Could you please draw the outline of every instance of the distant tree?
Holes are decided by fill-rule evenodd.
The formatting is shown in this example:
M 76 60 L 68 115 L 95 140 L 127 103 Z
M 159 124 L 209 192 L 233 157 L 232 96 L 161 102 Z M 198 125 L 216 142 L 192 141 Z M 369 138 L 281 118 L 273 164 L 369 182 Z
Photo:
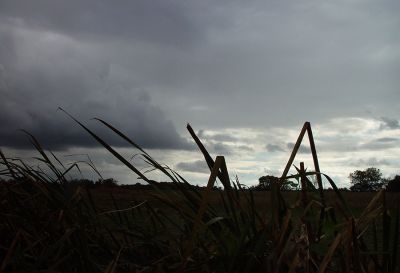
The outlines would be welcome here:
M 380 170 L 376 168 L 372 167 L 370 167 L 363 171 L 359 170 L 357 170 L 350 174 L 349 176 L 351 184 L 350 190 L 358 192 L 363 191 L 376 191 L 382 188 L 383 184 L 382 174 Z
M 387 184 L 386 190 L 392 192 L 400 192 L 400 175 L 396 175 L 394 178 L 389 180 Z
M 272 186 L 273 183 L 277 183 L 279 180 L 279 178 L 274 176 L 268 175 L 267 175 L 259 178 L 259 181 L 258 188 L 264 190 L 271 190 Z
M 116 179 L 110 178 L 106 178 L 108 179 L 98 179 L 95 184 L 96 186 L 100 185 L 110 187 L 116 186 L 118 185 L 118 181 L 114 180 Z
M 77 186 L 88 187 L 94 187 L 94 181 L 91 181 L 93 180 L 82 178 L 84 179 L 73 179 L 69 181 L 68 182 L 69 185 Z
M 267 175 L 259 178 L 259 182 L 258 186 L 256 186 L 257 189 L 264 190 L 271 190 L 272 188 L 272 184 L 275 183 L 279 183 L 280 178 L 274 176 L 268 175 Z M 285 180 L 281 186 L 281 190 L 291 190 L 295 189 L 296 185 L 292 182 L 289 180 Z

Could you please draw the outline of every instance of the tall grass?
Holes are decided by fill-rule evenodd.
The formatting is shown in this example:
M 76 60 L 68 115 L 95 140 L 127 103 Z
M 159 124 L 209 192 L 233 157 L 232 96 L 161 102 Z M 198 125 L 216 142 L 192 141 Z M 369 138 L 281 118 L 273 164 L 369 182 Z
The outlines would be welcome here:
M 100 123 L 138 150 L 149 166 L 163 173 L 170 179 L 172 191 L 161 190 L 156 182 L 149 178 L 90 129 L 71 116 L 78 124 L 106 149 L 144 181 L 152 185 L 154 197 L 162 207 L 156 206 L 149 200 L 141 201 L 132 199 L 130 207 L 122 207 L 113 199 L 114 208 L 108 211 L 101 211 L 90 189 L 69 186 L 66 175 L 80 164 L 73 164 L 67 168 L 52 153 L 46 152 L 32 135 L 27 134 L 39 154 L 38 160 L 46 166 L 46 170 L 33 168 L 21 160 L 7 157 L 0 150 L 0 175 L 13 178 L 13 182 L 3 182 L 0 187 L 0 272 L 212 272 L 398 272 L 399 240 L 399 210 L 387 207 L 384 189 L 378 192 L 361 214 L 356 217 L 331 178 L 318 170 L 314 172 L 306 172 L 302 165 L 297 168 L 297 174 L 283 178 L 297 178 L 301 186 L 297 202 L 285 203 L 279 182 L 274 184 L 270 193 L 270 207 L 256 207 L 253 192 L 245 188 L 236 180 L 230 179 L 224 156 L 211 157 L 189 124 L 188 129 L 211 169 L 206 189 L 201 190 L 188 186 L 188 182 L 176 172 L 158 162 L 120 131 L 99 118 Z M 308 178 L 313 175 L 324 176 L 334 190 L 337 199 L 328 204 L 323 195 L 322 183 L 316 188 Z M 216 194 L 212 189 L 217 179 L 225 187 L 218 193 L 219 203 L 210 202 L 211 195 Z

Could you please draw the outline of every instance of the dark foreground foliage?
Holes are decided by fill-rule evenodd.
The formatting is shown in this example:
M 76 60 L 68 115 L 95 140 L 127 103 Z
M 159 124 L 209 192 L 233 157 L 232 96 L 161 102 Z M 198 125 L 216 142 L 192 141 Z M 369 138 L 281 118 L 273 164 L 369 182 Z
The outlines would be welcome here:
M 389 180 L 387 186 L 386 190 L 392 192 L 400 192 L 400 175 L 396 175 L 395 177 Z
M 242 188 L 238 180 L 232 181 L 229 177 L 224 157 L 217 156 L 214 161 L 196 136 L 192 133 L 210 168 L 210 175 L 207 188 L 201 190 L 187 186 L 188 182 L 177 173 L 159 163 L 119 131 L 104 122 L 100 121 L 137 149 L 150 165 L 170 178 L 173 191 L 161 190 L 157 182 L 150 179 L 85 126 L 79 124 L 108 150 L 143 180 L 152 186 L 157 207 L 150 201 L 132 201 L 129 207 L 120 207 L 114 199 L 114 210 L 101 211 L 88 188 L 70 186 L 64 177 L 71 168 L 61 168 L 62 164 L 48 155 L 32 137 L 32 141 L 41 156 L 40 160 L 47 165 L 49 171 L 33 169 L 21 161 L 8 158 L 1 153 L 0 173 L 19 182 L 13 183 L 2 182 L 0 189 L 0 272 L 211 272 L 395 272 L 399 270 L 397 260 L 399 253 L 399 208 L 387 207 L 385 190 L 378 192 L 363 212 L 355 216 L 333 181 L 328 176 L 318 173 L 326 178 L 337 196 L 331 204 L 325 199 L 322 189 L 315 188 L 308 177 L 317 174 L 300 168 L 292 178 L 297 178 L 301 184 L 298 200 L 290 205 L 282 197 L 279 181 L 271 184 L 270 207 L 260 208 L 255 205 L 253 192 Z M 221 205 L 217 206 L 210 202 L 210 194 L 218 178 L 225 189 L 218 191 Z

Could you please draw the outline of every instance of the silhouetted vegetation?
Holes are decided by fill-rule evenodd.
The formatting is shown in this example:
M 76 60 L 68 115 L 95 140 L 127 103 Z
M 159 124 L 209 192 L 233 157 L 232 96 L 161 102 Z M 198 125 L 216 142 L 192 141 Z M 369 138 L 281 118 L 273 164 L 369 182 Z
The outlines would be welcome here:
M 390 192 L 400 192 L 400 175 L 396 175 L 393 179 L 389 179 L 387 185 L 386 190 Z
M 380 170 L 376 168 L 372 167 L 370 167 L 363 171 L 359 170 L 354 171 L 354 172 L 349 175 L 351 185 L 350 190 L 358 192 L 363 191 L 376 191 L 382 188 L 384 184 L 384 180 L 382 178 L 382 174 Z
M 255 190 L 264 190 L 268 191 L 272 190 L 274 184 L 279 184 L 280 182 L 280 189 L 283 191 L 298 190 L 299 188 L 299 184 L 294 182 L 290 180 L 285 180 L 281 182 L 281 178 L 269 175 L 266 175 L 259 178 L 259 182 L 257 186 L 254 187 Z
M 136 199 L 134 195 L 126 206 L 122 206 L 111 192 L 128 186 L 117 187 L 116 180 L 102 180 L 97 183 L 86 181 L 75 181 L 77 187 L 72 187 L 65 177 L 73 166 L 67 169 L 57 158 L 49 157 L 33 136 L 29 136 L 39 154 L 38 160 L 47 166 L 47 170 L 32 168 L 22 161 L 7 157 L 0 151 L 0 174 L 19 183 L 5 182 L 0 190 L 0 272 L 229 272 L 321 272 L 356 272 L 379 273 L 399 272 L 399 209 L 392 205 L 388 207 L 385 189 L 379 191 L 362 211 L 355 213 L 330 177 L 320 172 L 307 172 L 301 167 L 289 178 L 299 181 L 299 192 L 285 192 L 294 195 L 295 201 L 288 203 L 283 196 L 282 186 L 289 177 L 284 176 L 278 180 L 270 179 L 268 186 L 269 206 L 258 206 L 255 197 L 259 192 L 244 189 L 237 179 L 232 182 L 223 156 L 212 158 L 188 124 L 188 129 L 203 154 L 210 169 L 210 174 L 207 186 L 201 189 L 193 186 L 176 172 L 159 163 L 120 131 L 103 121 L 99 121 L 138 150 L 150 167 L 162 173 L 170 179 L 170 183 L 159 183 L 149 178 L 87 127 L 74 119 L 85 130 L 144 182 L 150 184 L 152 198 Z M 95 187 L 105 194 L 109 193 L 112 208 L 104 210 L 89 187 Z M 331 198 L 327 198 L 320 183 L 314 184 L 309 178 L 322 175 L 331 187 Z M 217 178 L 222 183 L 224 189 L 213 191 Z M 138 183 L 129 187 L 143 187 Z

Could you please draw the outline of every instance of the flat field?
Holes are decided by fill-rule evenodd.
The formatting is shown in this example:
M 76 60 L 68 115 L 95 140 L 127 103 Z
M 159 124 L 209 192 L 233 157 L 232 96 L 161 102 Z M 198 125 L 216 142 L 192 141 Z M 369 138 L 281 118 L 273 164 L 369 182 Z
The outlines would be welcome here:
M 0 188 L 0 266 L 0 272 L 178 272 L 291 272 L 325 272 L 343 272 L 356 266 L 369 270 L 353 272 L 396 272 L 399 268 L 399 214 L 398 209 L 400 194 L 378 192 L 344 192 L 324 191 L 325 206 L 321 205 L 321 199 L 317 191 L 307 192 L 308 202 L 301 203 L 301 192 L 287 191 L 213 190 L 208 192 L 203 188 L 182 188 L 173 189 L 139 188 L 118 186 L 87 188 L 58 184 L 27 181 L 17 184 L 3 183 Z M 207 206 L 203 198 L 208 199 Z M 325 211 L 323 219 L 321 211 Z
M 158 208 L 162 208 L 163 206 L 157 199 L 157 192 L 152 189 L 135 189 L 115 187 L 100 187 L 90 190 L 93 196 L 97 207 L 105 211 L 115 209 L 115 201 L 119 208 L 128 208 L 134 204 L 145 201 Z M 356 215 L 363 211 L 376 194 L 376 192 L 358 192 L 342 191 L 341 193 L 352 211 Z M 255 207 L 260 211 L 265 211 L 267 212 L 271 205 L 271 191 L 252 191 L 254 198 Z M 288 206 L 294 206 L 299 201 L 300 191 L 287 191 L 281 193 Z M 400 193 L 386 193 L 386 201 L 389 209 L 395 209 L 400 203 Z M 221 191 L 215 190 L 211 192 L 209 199 L 210 204 L 218 206 L 222 206 L 220 195 Z M 328 205 L 335 206 L 335 202 L 337 202 L 337 196 L 334 191 L 323 191 Z M 241 198 L 245 199 L 246 191 L 241 193 Z M 162 190 L 165 194 L 169 191 L 173 194 L 173 190 Z M 184 202 L 184 200 L 175 199 L 176 203 Z M 205 191 L 202 188 L 200 192 Z

